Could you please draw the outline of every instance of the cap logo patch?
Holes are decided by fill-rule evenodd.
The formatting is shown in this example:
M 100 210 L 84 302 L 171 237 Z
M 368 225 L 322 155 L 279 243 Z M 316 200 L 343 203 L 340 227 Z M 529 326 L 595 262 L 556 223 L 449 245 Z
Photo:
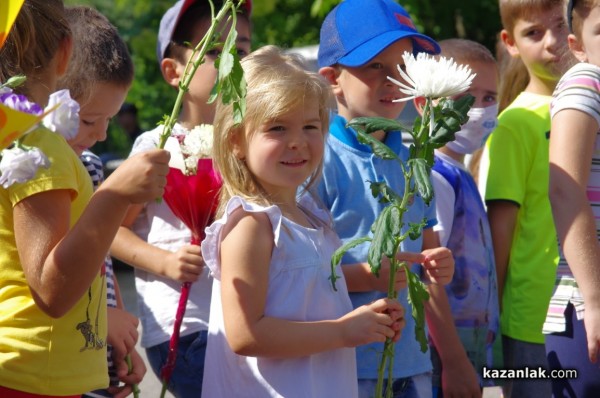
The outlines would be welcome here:
M 394 15 L 398 22 L 402 25 L 407 26 L 413 29 L 413 30 L 417 30 L 416 29 L 411 19 L 403 15 L 398 13 L 394 13 Z

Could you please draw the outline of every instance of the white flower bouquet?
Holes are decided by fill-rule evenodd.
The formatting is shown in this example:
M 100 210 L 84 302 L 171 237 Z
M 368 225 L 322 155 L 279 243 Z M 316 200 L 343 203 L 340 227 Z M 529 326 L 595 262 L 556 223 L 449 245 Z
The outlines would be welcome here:
M 205 124 L 201 124 L 188 131 L 181 133 L 176 133 L 173 135 L 179 142 L 181 151 L 184 159 L 185 173 L 187 175 L 193 175 L 197 174 L 198 160 L 212 157 L 213 137 L 213 129 L 212 125 Z
M 77 134 L 79 126 L 79 104 L 70 98 L 68 90 L 62 90 L 50 95 L 49 104 L 44 111 L 38 104 L 31 102 L 24 96 L 15 93 L 13 89 L 25 81 L 24 77 L 18 76 L 10 79 L 0 86 L 0 183 L 6 189 L 13 184 L 27 181 L 35 176 L 39 168 L 46 168 L 50 167 L 50 161 L 42 151 L 38 148 L 28 146 L 23 143 L 23 137 L 32 130 L 41 122 L 49 129 L 64 135 L 66 139 L 71 139 Z

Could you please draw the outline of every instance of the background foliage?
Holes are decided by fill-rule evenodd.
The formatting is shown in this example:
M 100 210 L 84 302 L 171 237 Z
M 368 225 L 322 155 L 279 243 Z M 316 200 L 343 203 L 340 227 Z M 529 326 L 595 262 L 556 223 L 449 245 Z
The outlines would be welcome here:
M 140 123 L 143 130 L 151 129 L 161 120 L 163 115 L 170 112 L 177 93 L 163 81 L 156 58 L 156 37 L 160 20 L 164 13 L 176 0 L 64 0 L 67 5 L 82 4 L 91 5 L 107 16 L 118 29 L 129 47 L 136 69 L 135 80 L 126 100 L 137 105 Z M 454 37 L 466 38 L 483 43 L 494 53 L 496 37 L 501 27 L 498 11 L 498 0 L 464 0 L 458 1 L 436 0 L 403 0 L 399 1 L 411 15 L 418 29 L 438 40 Z M 254 49 L 266 44 L 274 44 L 287 48 L 318 44 L 320 26 L 325 16 L 340 0 L 254 0 L 252 17 L 253 33 L 252 43 Z M 117 126 L 111 126 L 108 142 L 100 148 L 93 148 L 99 153 L 110 150 L 123 156 L 127 155 L 129 143 Z

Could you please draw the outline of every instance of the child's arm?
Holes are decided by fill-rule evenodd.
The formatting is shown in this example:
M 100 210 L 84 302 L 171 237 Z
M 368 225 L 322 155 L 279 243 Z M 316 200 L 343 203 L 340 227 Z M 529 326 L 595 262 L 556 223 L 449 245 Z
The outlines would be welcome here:
M 399 330 L 403 324 L 403 311 L 397 300 L 379 300 L 367 306 L 361 307 L 338 319 L 310 322 L 298 322 L 264 316 L 269 276 L 269 268 L 274 239 L 271 224 L 266 214 L 246 213 L 239 210 L 230 215 L 227 225 L 223 229 L 220 249 L 221 257 L 221 295 L 227 340 L 232 350 L 239 355 L 281 358 L 299 357 L 344 347 L 352 347 L 377 341 L 382 343 L 388 337 L 398 339 Z M 391 315 L 387 315 L 384 311 L 389 311 Z
M 96 276 L 124 215 L 130 203 L 144 202 L 160 196 L 166 182 L 169 156 L 167 151 L 157 150 L 134 157 L 123 163 L 99 188 L 75 225 L 70 230 L 71 193 L 67 190 L 53 190 L 30 196 L 16 204 L 13 211 L 16 243 L 24 273 L 36 304 L 49 316 L 60 317 L 70 310 L 86 291 Z
M 427 287 L 431 297 L 425 304 L 426 320 L 429 327 L 429 332 L 442 361 L 442 386 L 444 397 L 459 397 L 463 398 L 476 397 L 481 397 L 481 391 L 476 373 L 466 354 L 455 328 L 447 295 L 443 283 L 432 283 Z M 439 247 L 439 242 L 432 228 L 423 229 L 423 241 L 424 253 L 432 251 L 447 254 L 448 249 Z M 436 278 L 434 267 L 427 271 L 430 277 Z M 439 262 L 448 262 L 445 254 Z M 446 276 L 437 282 L 446 281 Z
M 201 254 L 200 245 L 185 245 L 175 252 L 168 251 L 150 244 L 141 238 L 131 229 L 135 220 L 142 210 L 142 204 L 130 207 L 116 235 L 111 247 L 111 254 L 120 260 L 134 267 L 165 277 L 182 282 L 196 282 L 201 274 L 204 263 Z
M 582 293 L 585 303 L 585 314 L 584 319 L 587 336 L 589 357 L 592 362 L 596 362 L 600 343 L 600 272 L 600 244 L 597 239 L 596 223 L 586 192 L 599 124 L 589 115 L 573 109 L 559 111 L 552 119 L 550 146 L 550 186 L 549 193 L 555 223 L 564 254 Z
M 514 202 L 503 200 L 487 201 L 487 211 L 491 234 L 495 260 L 497 277 L 498 295 L 499 308 L 502 310 L 502 299 L 510 257 L 510 252 L 512 244 L 514 232 L 517 222 L 517 215 L 520 207 Z

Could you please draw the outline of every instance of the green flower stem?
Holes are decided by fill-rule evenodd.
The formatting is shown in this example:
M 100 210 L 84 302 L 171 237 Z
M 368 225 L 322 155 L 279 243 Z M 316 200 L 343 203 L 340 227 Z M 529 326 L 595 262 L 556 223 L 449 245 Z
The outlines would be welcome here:
M 134 398 L 139 398 L 141 391 L 139 388 L 138 384 L 133 384 L 132 386 L 133 394 Z M 131 373 L 133 369 L 132 363 L 131 361 L 131 357 L 129 354 L 125 357 L 128 368 L 129 373 Z
M 180 112 L 184 96 L 187 92 L 191 81 L 198 67 L 203 63 L 207 52 L 212 46 L 217 30 L 221 23 L 230 12 L 234 21 L 233 26 L 235 26 L 236 11 L 236 7 L 233 0 L 226 0 L 218 13 L 212 21 L 209 29 L 193 50 L 192 54 L 189 59 L 184 70 L 184 77 L 180 83 L 177 97 L 170 116 L 166 119 L 164 129 L 160 136 L 158 147 L 162 149 L 166 143 L 167 139 L 171 136 L 172 131 Z M 209 0 L 214 15 L 213 3 Z
M 166 394 L 167 388 L 167 382 L 163 380 L 162 382 L 162 386 L 161 391 L 160 398 L 164 398 Z
M 391 338 L 387 338 L 384 344 L 383 353 L 378 368 L 378 379 L 375 393 L 375 397 L 383 397 L 383 381 L 387 373 L 388 383 L 386 387 L 385 398 L 392 398 L 393 394 L 393 390 L 392 386 L 393 380 L 394 348 L 394 343 Z M 398 293 L 395 289 L 396 270 L 401 266 L 407 274 L 412 272 L 406 262 L 400 262 L 395 258 L 401 247 L 401 243 L 405 240 L 407 234 L 403 234 L 395 238 L 395 245 L 394 256 L 390 260 L 390 276 L 388 286 L 387 297 L 391 299 L 397 299 Z M 413 172 L 411 166 L 407 170 L 404 164 L 400 163 L 402 171 L 404 177 L 405 187 L 401 201 L 399 205 L 400 209 L 407 209 L 409 200 L 414 195 L 415 191 L 414 187 L 410 185 Z M 400 225 L 402 223 L 404 212 L 400 212 Z M 387 365 L 387 372 L 386 371 L 386 363 Z

